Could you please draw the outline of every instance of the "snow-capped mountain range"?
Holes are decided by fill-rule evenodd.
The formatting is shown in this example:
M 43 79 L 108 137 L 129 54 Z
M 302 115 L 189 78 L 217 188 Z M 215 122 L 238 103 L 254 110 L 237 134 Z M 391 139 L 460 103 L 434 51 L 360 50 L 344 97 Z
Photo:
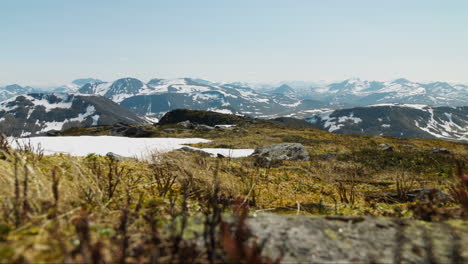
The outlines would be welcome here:
M 78 92 L 84 94 L 96 94 L 106 97 L 135 112 L 142 115 L 155 115 L 159 117 L 168 111 L 179 108 L 216 111 L 226 113 L 241 114 L 267 118 L 272 116 L 295 112 L 300 109 L 306 109 L 324 107 L 324 103 L 309 99 L 300 99 L 282 94 L 272 94 L 260 93 L 241 83 L 217 83 L 195 79 L 186 78 L 174 79 L 153 79 L 146 83 L 134 78 L 123 78 L 112 82 L 105 82 L 89 83 L 81 87 Z
M 422 104 L 438 106 L 461 106 L 468 105 L 468 85 L 443 82 L 422 83 L 401 79 L 386 82 L 361 80 L 357 78 L 348 79 L 340 82 L 329 83 L 321 82 L 312 83 L 302 82 L 284 82 L 277 86 L 240 83 L 223 83 L 191 78 L 169 79 L 153 79 L 146 83 L 135 78 L 124 78 L 109 82 L 105 82 L 94 78 L 77 79 L 69 84 L 58 87 L 52 91 L 59 92 L 80 93 L 101 95 L 132 109 L 141 114 L 146 113 L 160 114 L 178 107 L 192 107 L 196 109 L 208 109 L 252 115 L 258 117 L 271 117 L 288 114 L 300 111 L 326 107 L 337 108 L 386 103 Z M 9 85 L 0 89 L 0 100 L 4 100 L 17 95 L 38 91 L 38 89 L 16 85 Z
M 145 121 L 132 112 L 120 106 L 114 102 L 104 97 L 91 95 L 77 95 L 62 93 L 64 94 L 38 94 L 20 95 L 6 100 L 0 103 L 0 132 L 10 136 L 30 136 L 41 135 L 54 130 L 59 131 L 73 127 L 80 127 L 100 125 L 111 125 L 119 122 L 123 122 L 129 124 L 138 124 L 145 123 Z
M 380 104 L 367 106 L 327 111 L 313 115 L 305 120 L 320 128 L 330 132 L 348 134 L 359 134 L 375 136 L 389 136 L 407 138 L 413 137 L 447 139 L 464 141 L 468 141 L 468 107 L 449 107 L 445 106 L 433 107 L 425 105 L 407 104 Z
M 293 94 L 298 98 L 311 98 L 328 103 L 333 107 L 361 106 L 370 104 L 391 103 L 422 104 L 433 105 L 459 106 L 468 105 L 468 85 L 462 84 L 453 84 L 446 82 L 439 82 L 423 83 L 410 81 L 403 78 L 385 82 L 360 80 L 358 77 L 340 82 L 319 85 L 315 84 L 309 87 L 290 88 L 295 92 L 288 90 L 288 94 Z M 265 91 L 272 93 L 278 91 L 273 88 Z
M 80 78 L 82 79 L 77 79 L 68 84 L 63 85 L 53 89 L 52 91 L 55 92 L 59 92 L 76 93 L 82 86 L 87 84 L 90 83 L 99 83 L 104 82 L 98 79 L 90 78 Z
M 353 78 L 341 82 L 327 83 L 322 82 L 312 83 L 308 86 L 306 82 L 295 82 L 283 83 L 279 86 L 255 85 L 244 83 L 221 83 L 191 78 L 165 79 L 153 79 L 145 83 L 138 79 L 128 77 L 109 82 L 102 81 L 94 78 L 78 79 L 67 85 L 63 85 L 52 90 L 54 92 L 68 92 L 69 96 L 90 95 L 107 98 L 138 115 L 159 118 L 170 110 L 181 108 L 245 115 L 260 118 L 274 118 L 282 116 L 316 120 L 317 126 L 332 132 L 380 135 L 389 135 L 401 137 L 431 137 L 456 139 L 465 137 L 467 108 L 449 108 L 459 106 L 468 106 L 468 86 L 463 84 L 454 84 L 443 82 L 422 83 L 401 79 L 386 82 L 368 81 Z M 411 128 L 403 128 L 411 132 L 400 132 L 397 125 L 382 126 L 369 119 L 370 125 L 365 125 L 370 115 L 363 115 L 369 108 L 350 110 L 354 107 L 368 106 L 379 104 L 390 119 L 404 118 Z M 17 100 L 23 95 L 38 91 L 38 89 L 16 85 L 0 87 L 0 100 L 10 99 Z M 341 121 L 349 125 L 353 118 L 359 118 L 364 121 L 355 127 L 341 126 Z M 354 112 L 354 117 L 347 114 L 341 116 L 341 112 L 345 113 Z M 438 109 L 446 111 L 437 117 Z M 445 113 L 453 115 L 450 121 Z M 406 107 L 416 104 L 425 106 Z M 370 126 L 379 127 L 371 130 Z M 332 125 L 333 117 L 336 124 Z M 71 115 L 66 118 L 76 118 Z M 451 106 L 443 108 L 437 106 Z M 373 106 L 372 110 L 379 109 Z M 437 126 L 431 128 L 430 124 Z

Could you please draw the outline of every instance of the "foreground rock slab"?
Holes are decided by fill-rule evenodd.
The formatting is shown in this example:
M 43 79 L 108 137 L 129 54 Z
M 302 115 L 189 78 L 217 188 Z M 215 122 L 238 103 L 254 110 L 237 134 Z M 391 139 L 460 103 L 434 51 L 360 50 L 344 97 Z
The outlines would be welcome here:
M 266 240 L 264 254 L 274 258 L 283 254 L 282 263 L 468 263 L 468 221 L 457 221 L 445 223 L 430 223 L 410 220 L 364 217 L 318 217 L 290 216 L 262 213 L 248 219 L 247 224 L 261 241 Z

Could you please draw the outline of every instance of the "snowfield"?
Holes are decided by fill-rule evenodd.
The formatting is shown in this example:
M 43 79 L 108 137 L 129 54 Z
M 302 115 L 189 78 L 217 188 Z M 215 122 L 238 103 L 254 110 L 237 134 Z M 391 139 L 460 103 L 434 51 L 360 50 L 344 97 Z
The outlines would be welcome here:
M 35 146 L 39 146 L 44 150 L 44 154 L 49 155 L 62 153 L 74 156 L 85 156 L 92 153 L 100 155 L 105 155 L 110 152 L 126 157 L 132 157 L 144 159 L 149 158 L 152 154 L 165 153 L 182 148 L 185 144 L 206 143 L 210 142 L 210 140 L 199 138 L 134 138 L 110 136 L 83 136 L 73 137 L 60 136 L 58 137 L 40 137 L 22 138 L 18 139 L 20 144 L 29 143 Z M 210 148 L 202 149 L 190 147 L 190 148 L 202 150 L 216 156 L 218 153 L 228 157 L 236 158 L 248 156 L 253 153 L 254 149 L 224 149 Z M 13 147 L 18 147 L 17 142 L 12 142 Z

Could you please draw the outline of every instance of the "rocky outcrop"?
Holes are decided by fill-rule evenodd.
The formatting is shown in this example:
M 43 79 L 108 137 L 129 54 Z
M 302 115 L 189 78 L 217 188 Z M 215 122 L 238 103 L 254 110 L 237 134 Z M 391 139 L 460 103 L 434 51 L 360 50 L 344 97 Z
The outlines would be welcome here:
M 160 125 L 171 124 L 175 124 L 187 121 L 191 123 L 201 124 L 211 126 L 226 124 L 237 124 L 254 120 L 251 118 L 228 114 L 224 114 L 215 112 L 196 110 L 181 109 L 177 109 L 169 112 L 164 115 L 161 119 L 159 123 Z
M 273 165 L 279 161 L 288 160 L 295 161 L 293 160 L 306 161 L 311 159 L 306 149 L 302 144 L 296 143 L 280 143 L 282 144 L 277 144 L 259 148 L 255 150 L 251 156 L 255 158 L 255 163 L 259 166 L 263 167 L 267 167 Z

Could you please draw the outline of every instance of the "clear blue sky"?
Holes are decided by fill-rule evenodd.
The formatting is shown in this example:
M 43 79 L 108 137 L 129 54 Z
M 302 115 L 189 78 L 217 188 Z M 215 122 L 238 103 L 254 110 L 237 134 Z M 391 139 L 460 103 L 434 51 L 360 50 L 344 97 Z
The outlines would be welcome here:
M 403 77 L 415 80 L 440 80 L 468 82 L 468 0 L 216 0 L 28 0 L 3 0 L 0 5 L 0 83 L 41 84 L 67 83 L 76 78 L 93 77 L 110 80 L 125 76 L 133 76 L 146 81 L 151 78 L 198 77 L 221 81 L 335 80 L 350 77 L 381 80 Z

